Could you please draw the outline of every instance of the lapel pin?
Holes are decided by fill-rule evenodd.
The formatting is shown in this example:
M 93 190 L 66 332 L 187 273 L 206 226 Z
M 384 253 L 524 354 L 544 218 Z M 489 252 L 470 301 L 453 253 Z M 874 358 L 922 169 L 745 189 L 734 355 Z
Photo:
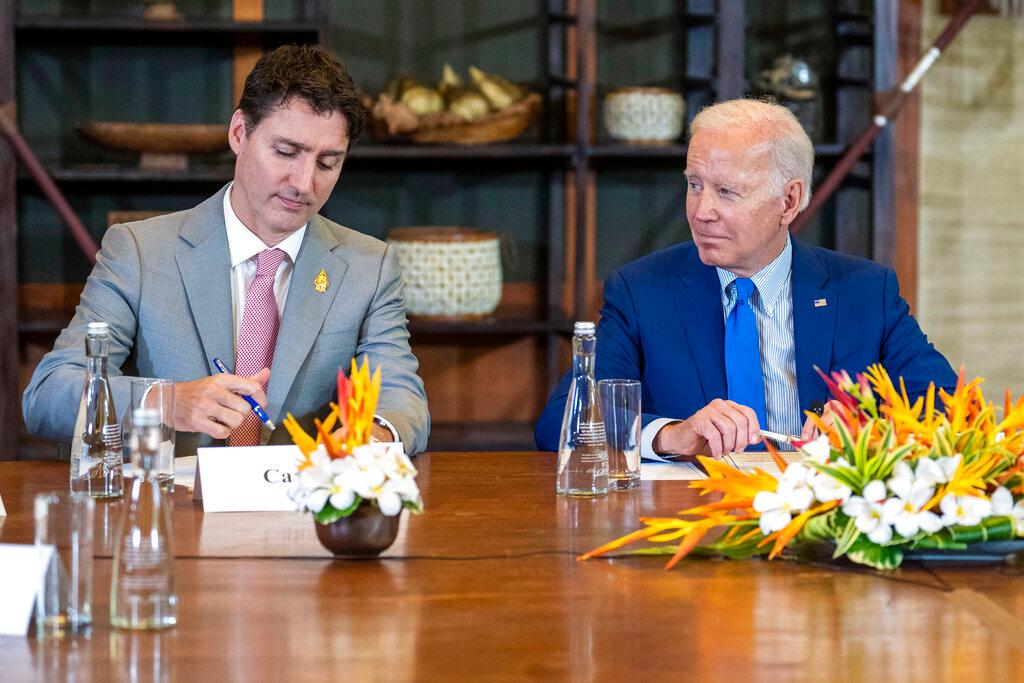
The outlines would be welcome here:
M 314 280 L 314 289 L 319 293 L 325 293 L 329 286 L 329 280 L 325 270 L 322 269 Z
M 814 307 L 823 307 L 827 306 L 827 301 L 824 297 L 820 299 L 815 299 L 813 303 L 814 303 Z

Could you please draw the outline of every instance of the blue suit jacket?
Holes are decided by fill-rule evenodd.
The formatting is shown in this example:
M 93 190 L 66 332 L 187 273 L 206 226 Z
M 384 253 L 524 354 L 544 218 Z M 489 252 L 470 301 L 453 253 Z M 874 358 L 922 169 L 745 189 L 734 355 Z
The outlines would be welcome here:
M 700 262 L 695 244 L 686 242 L 638 259 L 610 275 L 605 282 L 603 307 L 597 331 L 596 378 L 640 378 L 642 386 L 643 425 L 659 417 L 686 419 L 716 398 L 728 398 L 724 360 L 724 324 L 717 270 Z M 880 361 L 894 379 L 903 376 L 909 395 L 924 394 L 930 381 L 951 390 L 957 380 L 949 363 L 928 341 L 900 295 L 895 272 L 876 263 L 809 245 L 794 238 L 791 282 L 797 382 L 801 411 L 828 398 L 825 383 L 814 370 L 814 365 L 827 372 L 846 369 L 851 376 Z M 556 450 L 571 376 L 567 373 L 551 394 L 534 432 L 540 450 Z M 814 306 L 821 299 L 827 304 Z

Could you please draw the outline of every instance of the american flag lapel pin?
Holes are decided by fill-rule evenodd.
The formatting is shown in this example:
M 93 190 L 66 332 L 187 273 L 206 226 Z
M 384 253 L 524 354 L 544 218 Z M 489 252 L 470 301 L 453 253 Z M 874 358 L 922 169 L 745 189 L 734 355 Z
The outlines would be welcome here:
M 818 308 L 819 307 L 826 307 L 827 305 L 827 299 L 824 298 L 814 299 L 814 307 Z

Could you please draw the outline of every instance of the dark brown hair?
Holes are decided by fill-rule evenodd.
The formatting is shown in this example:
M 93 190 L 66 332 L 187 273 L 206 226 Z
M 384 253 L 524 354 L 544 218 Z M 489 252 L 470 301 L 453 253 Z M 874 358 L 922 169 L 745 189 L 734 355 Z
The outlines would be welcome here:
M 361 104 L 353 81 L 344 66 L 331 51 L 319 45 L 304 46 L 286 45 L 263 55 L 246 78 L 238 106 L 245 118 L 247 135 L 276 108 L 287 103 L 292 97 L 301 97 L 317 115 L 324 116 L 337 112 L 346 117 L 350 144 L 361 134 L 366 113 Z

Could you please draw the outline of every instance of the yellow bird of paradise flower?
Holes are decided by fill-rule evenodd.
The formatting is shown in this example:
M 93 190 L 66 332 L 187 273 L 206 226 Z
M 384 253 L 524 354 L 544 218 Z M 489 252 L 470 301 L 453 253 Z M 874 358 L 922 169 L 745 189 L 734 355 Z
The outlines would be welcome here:
M 361 366 L 357 366 L 356 359 L 352 359 L 348 378 L 340 368 L 338 372 L 338 403 L 331 402 L 331 411 L 322 422 L 318 419 L 313 420 L 317 430 L 315 437 L 306 433 L 290 412 L 282 422 L 304 457 L 298 463 L 299 472 L 313 465 L 311 455 L 322 445 L 331 459 L 350 456 L 356 447 L 369 443 L 374 416 L 379 398 L 381 382 L 381 369 L 378 365 L 371 378 L 368 360 L 365 355 Z M 337 423 L 339 429 L 333 431 Z

